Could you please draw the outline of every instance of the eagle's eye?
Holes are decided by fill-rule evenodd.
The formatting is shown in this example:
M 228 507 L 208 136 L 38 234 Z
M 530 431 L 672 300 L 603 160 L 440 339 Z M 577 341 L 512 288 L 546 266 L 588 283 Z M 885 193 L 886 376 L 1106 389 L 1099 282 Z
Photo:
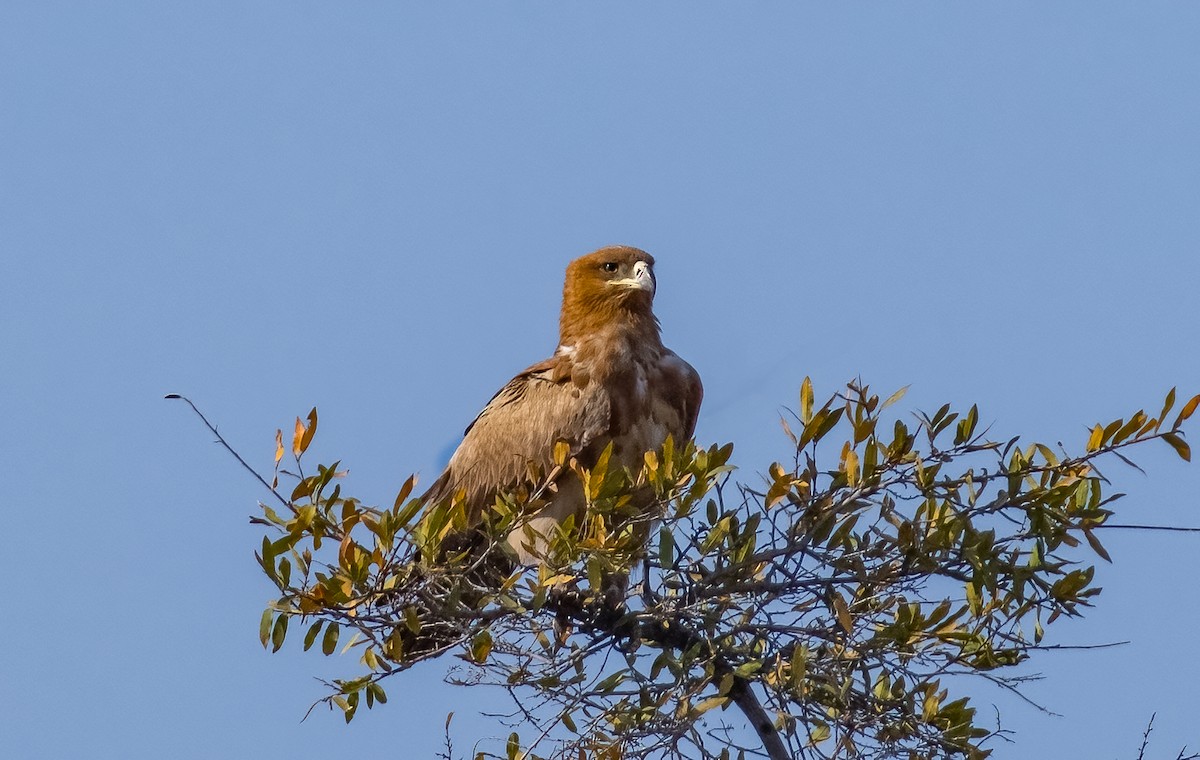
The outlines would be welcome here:
M 606 262 L 601 265 L 602 269 L 607 272 L 616 272 L 620 266 L 615 262 Z

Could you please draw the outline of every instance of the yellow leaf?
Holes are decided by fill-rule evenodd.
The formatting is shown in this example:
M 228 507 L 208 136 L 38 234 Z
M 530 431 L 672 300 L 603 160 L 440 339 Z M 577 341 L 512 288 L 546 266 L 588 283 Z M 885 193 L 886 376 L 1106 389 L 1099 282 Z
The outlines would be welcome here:
M 940 696 L 936 689 L 930 688 L 926 693 L 923 701 L 922 710 L 922 717 L 924 721 L 928 722 L 938 715 L 940 704 Z
M 305 431 L 304 425 L 299 417 L 296 417 L 292 446 L 293 455 L 297 457 L 301 454 L 302 450 L 301 445 L 301 441 L 304 435 Z
M 652 450 L 645 451 L 644 457 L 645 469 L 652 473 L 657 471 L 659 464 L 656 452 Z
M 846 452 L 844 463 L 844 470 L 846 474 L 848 485 L 853 488 L 857 486 L 859 479 L 859 459 L 857 453 L 851 449 Z
M 559 440 L 554 444 L 553 455 L 553 460 L 554 464 L 560 467 L 564 465 L 570 452 L 570 445 L 564 440 Z
M 725 707 L 731 700 L 727 697 L 718 696 L 708 698 L 702 701 L 693 708 L 693 715 L 698 716 L 714 708 L 721 707 Z
M 1093 429 L 1087 443 L 1086 450 L 1088 452 L 1092 452 L 1098 450 L 1103 439 L 1104 429 L 1101 425 L 1097 424 Z
M 491 634 L 486 629 L 475 636 L 470 646 L 471 655 L 473 661 L 479 664 L 485 663 L 492 649 L 493 641 Z
M 576 580 L 576 576 L 569 574 L 558 574 L 546 579 L 539 584 L 540 586 L 548 588 L 569 583 Z
M 812 419 L 814 398 L 811 380 L 807 375 L 803 380 L 800 393 L 801 409 L 801 420 L 806 426 Z
M 885 409 L 900 400 L 906 393 L 910 386 L 906 385 L 895 392 L 888 399 L 884 401 L 880 409 Z

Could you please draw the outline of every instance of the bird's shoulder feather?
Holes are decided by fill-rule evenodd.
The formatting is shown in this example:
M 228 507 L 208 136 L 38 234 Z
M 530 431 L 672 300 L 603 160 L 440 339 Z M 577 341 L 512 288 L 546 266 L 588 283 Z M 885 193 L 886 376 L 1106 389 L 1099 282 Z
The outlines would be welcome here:
M 549 471 L 555 442 L 567 441 L 573 457 L 583 453 L 609 430 L 612 409 L 610 397 L 600 385 L 578 375 L 570 357 L 559 355 L 537 363 L 520 372 L 499 390 L 465 431 L 463 440 L 453 455 L 446 471 L 426 495 L 427 500 L 449 498 L 458 490 L 465 490 L 469 506 L 474 510 L 480 509 L 493 497 L 495 490 L 514 487 L 527 477 L 530 463 Z

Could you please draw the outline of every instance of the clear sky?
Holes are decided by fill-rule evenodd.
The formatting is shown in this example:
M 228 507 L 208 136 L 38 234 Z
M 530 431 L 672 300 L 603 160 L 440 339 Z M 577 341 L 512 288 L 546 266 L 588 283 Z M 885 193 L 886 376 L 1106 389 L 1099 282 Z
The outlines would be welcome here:
M 1087 424 L 1157 405 L 1170 386 L 1200 392 L 1200 2 L 820 3 L 73 3 L 9 0 L 0 5 L 0 455 L 5 471 L 0 629 L 0 757 L 176 758 L 349 756 L 431 757 L 450 709 L 460 750 L 499 730 L 474 715 L 501 697 L 445 688 L 435 667 L 392 680 L 390 704 L 344 725 L 339 714 L 301 715 L 324 690 L 312 677 L 352 673 L 356 663 L 302 654 L 298 642 L 271 656 L 257 642 L 258 617 L 272 590 L 251 557 L 261 534 L 245 520 L 263 494 L 168 392 L 189 394 L 254 464 L 269 469 L 275 429 L 317 404 L 322 420 L 314 455 L 350 466 L 349 490 L 370 501 L 387 503 L 410 471 L 429 482 L 466 424 L 504 380 L 554 349 L 562 270 L 569 259 L 608 242 L 641 246 L 656 255 L 664 340 L 701 371 L 708 391 L 697 434 L 703 443 L 733 440 L 747 479 L 788 453 L 775 419 L 808 373 L 822 394 L 859 375 L 883 393 L 911 383 L 911 407 L 978 402 L 997 434 L 1027 433 L 1081 447 Z M 1116 564 L 1099 571 L 1105 592 L 1085 621 L 1050 628 L 1051 643 L 1133 642 L 1114 651 L 1047 653 L 1025 670 L 1048 675 L 1028 693 L 1063 717 L 997 700 L 1016 745 L 997 745 L 996 758 L 1134 758 L 1145 722 L 1158 711 L 1154 757 L 1172 758 L 1184 742 L 1199 749 L 1197 537 L 1106 534 Z M 1128 521 L 1197 526 L 1200 473 L 1157 444 L 1135 457 L 1150 476 L 1111 464 Z

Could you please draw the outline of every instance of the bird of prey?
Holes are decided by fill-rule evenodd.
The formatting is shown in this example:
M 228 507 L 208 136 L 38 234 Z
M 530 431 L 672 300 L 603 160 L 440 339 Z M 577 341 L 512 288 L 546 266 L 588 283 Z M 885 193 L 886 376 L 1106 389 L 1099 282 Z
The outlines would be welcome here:
M 535 564 L 547 549 L 547 538 L 570 514 L 581 520 L 586 505 L 581 482 L 571 470 L 552 468 L 556 442 L 566 441 L 571 456 L 588 469 L 611 442 L 610 468 L 618 465 L 636 472 L 641 468 L 645 452 L 660 448 L 669 436 L 681 444 L 693 436 L 702 397 L 702 384 L 695 369 L 662 344 L 659 323 L 651 308 L 656 286 L 653 257 L 638 248 L 612 245 L 571 261 L 566 271 L 560 322 L 560 339 L 554 355 L 523 370 L 499 390 L 465 432 L 444 473 L 422 497 L 427 504 L 463 497 L 469 522 L 476 522 L 500 492 L 511 492 L 529 483 L 531 464 L 556 480 L 548 502 L 526 523 L 531 530 L 514 530 L 507 538 L 522 564 Z

